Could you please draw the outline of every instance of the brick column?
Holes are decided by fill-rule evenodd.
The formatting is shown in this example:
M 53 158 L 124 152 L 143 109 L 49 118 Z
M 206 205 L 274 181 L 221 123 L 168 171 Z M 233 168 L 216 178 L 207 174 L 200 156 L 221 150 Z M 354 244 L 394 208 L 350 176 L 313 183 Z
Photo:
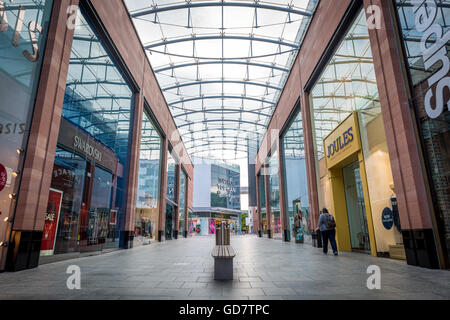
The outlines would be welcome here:
M 168 153 L 168 139 L 164 138 L 162 143 L 163 147 L 162 149 L 161 166 L 161 176 L 160 174 L 161 179 L 160 183 L 159 214 L 159 220 L 158 241 L 165 241 L 165 229 L 166 207 L 167 181 L 167 175 Z
M 78 5 L 78 0 L 61 0 L 54 1 L 42 66 L 31 125 L 28 143 L 24 161 L 20 190 L 18 195 L 13 227 L 11 232 L 6 267 L 10 271 L 16 271 L 38 267 L 41 241 L 48 201 L 57 142 L 71 50 L 74 32 L 66 27 L 68 18 L 67 10 L 70 5 Z
M 180 184 L 181 176 L 180 178 L 181 172 L 181 165 L 177 164 L 175 168 L 176 172 L 175 177 L 175 187 L 176 185 L 175 192 L 175 201 L 178 205 L 175 208 L 174 217 L 175 215 L 174 224 L 175 224 L 174 229 L 174 238 L 178 240 L 179 226 L 179 217 L 180 211 L 179 213 L 180 199 Z
M 135 93 L 134 98 L 133 120 L 129 160 L 129 173 L 128 180 L 127 201 L 125 222 L 125 226 L 124 230 L 121 230 L 121 248 L 131 248 L 133 245 L 135 222 L 136 208 L 139 174 L 140 145 L 143 113 L 144 107 L 144 97 L 139 93 Z
M 312 128 L 312 122 L 309 98 L 305 92 L 301 98 L 301 108 L 303 128 L 304 142 L 306 165 L 306 169 L 308 188 L 308 194 L 310 210 L 310 222 L 312 229 L 316 229 L 318 220 L 320 208 L 319 207 L 318 186 L 315 157 L 314 148 L 314 144 Z
M 398 205 L 407 260 L 409 264 L 432 268 L 439 267 L 438 257 L 436 247 L 436 240 L 439 245 L 439 239 L 434 237 L 431 210 L 427 195 L 427 191 L 416 134 L 416 125 L 408 98 L 404 73 L 400 59 L 402 57 L 396 37 L 396 27 L 391 16 L 390 1 L 386 0 L 363 0 L 366 8 L 371 5 L 375 5 L 381 8 L 381 29 L 369 30 L 370 39 L 372 50 L 384 124 Z

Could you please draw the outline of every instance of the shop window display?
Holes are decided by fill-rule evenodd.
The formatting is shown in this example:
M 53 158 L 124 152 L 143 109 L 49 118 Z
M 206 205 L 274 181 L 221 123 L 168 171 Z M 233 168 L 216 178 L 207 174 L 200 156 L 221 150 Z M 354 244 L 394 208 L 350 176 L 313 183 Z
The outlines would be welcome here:
M 270 197 L 269 202 L 270 205 L 272 218 L 271 219 L 271 227 L 273 238 L 281 239 L 282 235 L 282 226 L 280 212 L 280 196 L 279 181 L 278 168 L 279 170 L 278 151 L 273 151 L 269 159 L 268 163 L 269 165 L 268 169 L 269 181 L 269 193 Z
M 55 207 L 56 193 L 62 194 L 62 199 L 54 248 L 54 253 L 63 253 L 77 251 L 96 251 L 108 248 L 115 248 L 119 246 L 120 234 L 124 225 L 127 178 L 131 111 L 133 103 L 133 94 L 120 71 L 109 55 L 101 40 L 80 10 L 77 17 L 74 39 L 72 47 L 58 141 L 58 149 L 55 157 L 54 172 L 49 202 L 49 208 Z M 41 254 L 51 253 L 52 247 L 48 246 Z M 45 228 L 51 223 L 51 219 L 46 219 Z
M 180 182 L 179 213 L 179 235 L 184 237 L 185 229 L 186 216 L 185 212 L 186 206 L 186 202 L 187 198 L 186 197 L 187 177 L 183 170 L 182 169 L 180 178 Z
M 299 110 L 291 125 L 282 138 L 283 162 L 286 195 L 287 229 L 289 231 L 290 239 L 300 243 L 307 242 L 311 242 L 311 227 L 307 180 L 303 133 L 301 112 Z
M 387 254 L 402 246 L 402 238 L 399 228 L 387 228 L 383 223 L 384 212 L 390 211 L 394 219 L 396 215 L 395 192 L 380 103 L 367 24 L 364 11 L 361 11 L 352 25 L 329 63 L 311 92 L 312 121 L 314 129 L 315 148 L 318 156 L 316 166 L 318 170 L 320 206 L 332 209 L 337 205 L 337 200 L 333 198 L 333 193 L 342 188 L 345 192 L 347 216 L 350 230 L 350 242 L 353 250 L 372 251 L 372 254 Z M 338 132 L 351 121 L 355 122 L 345 130 L 339 144 L 324 145 L 329 138 Z M 360 151 L 356 154 L 345 155 L 348 148 L 346 144 L 350 143 L 356 136 L 360 137 Z M 331 169 L 326 167 L 334 156 L 345 156 Z M 370 234 L 374 234 L 375 243 L 369 243 Z M 350 119 L 355 111 L 356 116 L 355 120 Z M 337 188 L 338 183 L 343 186 Z
M 136 211 L 135 232 L 134 245 L 148 244 L 157 239 L 159 219 L 160 171 L 161 173 L 161 154 L 162 142 L 159 134 L 152 122 L 150 117 L 146 111 L 144 111 L 142 123 L 140 147 L 139 170 L 138 189 L 137 196 Z
M 165 232 L 165 239 L 170 240 L 174 237 L 175 225 L 176 221 L 175 212 L 177 204 L 175 197 L 177 188 L 176 179 L 176 162 L 170 151 L 168 152 L 167 171 L 167 182 L 166 205 Z
M 261 234 L 267 234 L 268 228 L 267 212 L 266 207 L 265 183 L 264 179 L 264 175 L 259 174 L 258 177 L 259 184 L 258 186 L 259 190 L 259 194 L 260 210 L 261 210 L 260 215 L 260 222 Z
M 53 4 L 52 0 L 31 1 L 27 0 L 18 0 L 14 1 L 0 1 L 0 20 L 1 24 L 0 33 L 0 129 L 0 210 L 1 214 L 0 233 L 0 241 L 7 241 L 11 225 L 3 220 L 14 215 L 14 204 L 9 195 L 18 194 L 20 175 L 22 171 L 24 150 L 26 150 L 28 136 L 30 132 L 30 125 L 46 42 L 46 36 L 49 29 L 49 22 Z M 7 250 L 3 248 L 0 252 L 0 262 L 4 260 Z M 4 267 L 0 265 L 0 271 Z M 55 194 L 55 199 L 59 197 Z
M 450 51 L 450 0 L 434 0 L 421 3 L 408 0 L 396 0 L 395 3 L 406 63 L 409 74 L 409 85 L 411 89 L 412 100 L 418 124 L 429 174 L 433 199 L 442 243 L 446 248 L 446 259 L 448 264 L 450 260 L 450 125 L 450 111 L 449 107 L 450 91 L 449 63 Z M 427 20 L 423 17 L 426 12 Z

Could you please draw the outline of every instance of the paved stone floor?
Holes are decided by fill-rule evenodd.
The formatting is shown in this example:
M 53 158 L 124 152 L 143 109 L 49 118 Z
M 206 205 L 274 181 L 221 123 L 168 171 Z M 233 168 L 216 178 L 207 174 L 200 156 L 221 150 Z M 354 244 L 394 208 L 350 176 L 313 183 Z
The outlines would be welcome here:
M 82 258 L 42 265 L 36 269 L 13 273 L 0 273 L 0 299 L 178 299 L 247 300 L 274 299 L 450 299 L 450 272 L 443 270 L 431 270 L 409 266 L 403 262 L 369 256 L 357 253 L 342 253 L 336 257 L 332 255 L 323 255 L 321 250 L 310 246 L 259 238 L 249 235 L 232 237 L 231 242 L 237 253 L 234 263 L 234 280 L 229 282 L 221 282 L 213 280 L 213 260 L 210 254 L 215 241 L 213 237 L 196 237 L 157 243 L 129 250 L 122 250 L 102 255 Z M 81 290 L 68 290 L 65 282 L 69 276 L 66 271 L 69 265 L 78 265 L 81 269 Z M 369 290 L 365 284 L 369 275 L 366 272 L 369 265 L 378 265 L 381 269 L 381 290 Z

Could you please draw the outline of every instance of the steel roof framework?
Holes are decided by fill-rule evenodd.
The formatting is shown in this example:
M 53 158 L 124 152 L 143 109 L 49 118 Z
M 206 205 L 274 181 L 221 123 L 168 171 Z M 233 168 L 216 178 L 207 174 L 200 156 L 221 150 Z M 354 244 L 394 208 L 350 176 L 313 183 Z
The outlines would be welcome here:
M 223 1 L 187 0 L 182 2 L 167 0 L 125 0 L 126 4 L 166 99 L 187 149 L 191 155 L 232 160 L 246 157 L 248 136 L 260 140 L 265 132 L 289 73 L 318 0 L 305 0 L 273 1 L 269 2 L 257 0 Z

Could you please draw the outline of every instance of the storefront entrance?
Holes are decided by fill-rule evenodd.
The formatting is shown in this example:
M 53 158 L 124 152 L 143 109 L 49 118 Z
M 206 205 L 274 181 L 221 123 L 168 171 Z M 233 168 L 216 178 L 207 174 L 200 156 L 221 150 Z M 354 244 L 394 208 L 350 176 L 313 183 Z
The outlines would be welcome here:
M 356 251 L 377 256 L 377 248 L 374 231 L 364 156 L 362 150 L 357 112 L 353 112 L 333 131 L 324 140 L 325 157 L 327 172 L 325 179 L 328 181 L 321 184 L 327 188 L 322 193 L 328 197 L 324 204 L 335 217 L 338 247 L 339 251 Z
M 61 132 L 58 137 L 58 145 L 56 150 L 50 190 L 41 246 L 41 256 L 45 256 L 75 252 L 100 251 L 106 249 L 119 247 L 119 217 L 120 207 L 116 205 L 115 195 L 118 187 L 118 179 L 122 177 L 117 175 L 118 159 L 111 149 L 62 117 L 60 127 Z
M 364 200 L 364 196 L 360 170 L 358 161 L 357 161 L 343 168 L 343 178 L 347 211 L 349 230 L 352 250 L 370 253 L 370 244 L 367 220 Z
M 165 231 L 165 239 L 167 240 L 171 240 L 173 239 L 174 229 L 175 223 L 174 225 L 175 217 L 175 207 L 170 202 L 166 202 L 166 212 Z

